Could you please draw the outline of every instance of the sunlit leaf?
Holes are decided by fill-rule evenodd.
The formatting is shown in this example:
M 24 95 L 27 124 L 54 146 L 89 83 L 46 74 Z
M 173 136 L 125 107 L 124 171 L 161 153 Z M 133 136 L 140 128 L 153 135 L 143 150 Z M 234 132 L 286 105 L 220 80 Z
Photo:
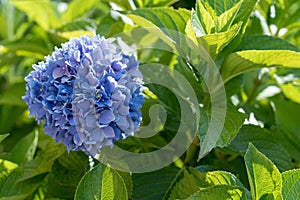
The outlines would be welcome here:
M 59 16 L 58 12 L 55 7 L 55 6 L 51 1 L 47 0 L 40 1 L 38 0 L 26 1 L 18 0 L 14 0 L 10 2 L 12 2 L 14 6 L 15 6 L 19 9 L 27 14 L 29 18 L 39 24 L 43 29 L 48 30 L 52 28 L 57 28 L 63 24 L 59 18 Z
M 245 200 L 247 199 L 245 194 L 243 190 L 240 188 L 235 186 L 223 185 L 216 185 L 214 186 L 213 186 L 200 190 L 186 199 L 187 200 L 200 200 L 198 199 L 205 200 L 225 199 L 238 200 Z
M 76 18 L 77 18 L 83 15 L 88 13 L 99 1 L 97 0 L 82 1 L 80 0 L 75 0 L 70 2 L 67 9 L 62 15 L 62 20 L 67 21 L 65 22 L 70 22 Z
M 79 184 L 75 195 L 75 199 L 78 200 L 84 199 L 89 200 L 99 199 L 103 200 L 105 199 L 110 200 L 119 199 L 121 200 L 127 197 L 128 195 L 124 181 L 121 176 L 117 172 L 117 171 L 111 168 L 100 163 L 95 168 L 88 172 L 86 174 L 82 179 Z
M 257 200 L 263 198 L 278 199 L 278 194 L 280 197 L 282 185 L 281 175 L 279 171 L 276 167 L 265 155 L 260 152 L 250 143 L 250 144 L 245 155 L 245 161 L 252 195 L 252 199 Z
M 292 170 L 284 172 L 282 174 L 283 183 L 282 188 L 282 194 L 283 200 L 297 199 L 299 197 L 300 185 L 300 169 L 294 169 L 296 170 Z
M 262 68 L 267 67 L 283 67 L 296 68 L 300 68 L 300 53 L 295 52 L 287 50 L 247 50 L 245 51 L 241 51 L 231 54 L 227 57 L 222 65 L 221 70 L 222 77 L 225 82 L 240 74 Z

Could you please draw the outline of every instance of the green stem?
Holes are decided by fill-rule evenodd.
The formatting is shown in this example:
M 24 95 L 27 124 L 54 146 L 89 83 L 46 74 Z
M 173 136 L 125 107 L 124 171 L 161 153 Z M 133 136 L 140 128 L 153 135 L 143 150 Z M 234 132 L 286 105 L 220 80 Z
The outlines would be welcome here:
M 196 159 L 197 161 L 197 155 L 196 155 L 198 152 L 200 144 L 200 140 L 199 140 L 198 136 L 195 136 L 195 137 L 192 143 L 186 152 L 186 156 L 183 164 L 185 165 L 183 166 L 188 166 L 192 165 L 192 161 L 193 163 Z

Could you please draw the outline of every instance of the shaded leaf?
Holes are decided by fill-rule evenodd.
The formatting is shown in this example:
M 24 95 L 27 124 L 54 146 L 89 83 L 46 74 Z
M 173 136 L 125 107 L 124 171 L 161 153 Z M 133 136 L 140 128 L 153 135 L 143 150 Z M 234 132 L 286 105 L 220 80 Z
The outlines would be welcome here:
M 285 149 L 270 132 L 266 129 L 261 128 L 257 126 L 251 125 L 244 125 L 240 130 L 238 134 L 230 144 L 227 148 L 232 151 L 237 153 L 244 154 L 246 151 L 250 141 L 258 150 L 264 154 L 273 161 L 280 170 L 283 171 L 293 168 L 289 155 Z
M 25 107 L 26 106 L 25 102 L 20 98 L 25 94 L 25 82 L 19 82 L 21 83 L 16 83 L 12 85 L 9 86 L 0 96 L 0 105 L 2 104 L 6 105 L 10 105 L 19 106 Z
M 1 134 L 0 137 L 0 142 L 1 142 L 8 136 L 10 135 L 8 134 Z
M 55 160 L 61 156 L 66 150 L 64 145 L 62 144 L 57 145 L 54 140 L 51 140 L 47 145 L 44 151 L 39 152 L 37 156 L 33 160 L 26 162 L 26 163 L 23 167 L 23 171 L 24 171 L 23 175 L 20 177 L 19 181 L 22 181 L 43 174 L 50 172 L 52 170 L 52 166 Z
M 19 200 L 24 199 L 33 193 L 41 183 L 44 177 L 44 175 L 37 176 L 27 180 L 21 181 L 19 181 L 22 176 L 23 176 L 23 172 L 22 169 L 17 168 L 12 172 L 7 175 L 3 175 L 5 174 L 0 175 L 0 200 Z
M 272 36 L 264 35 L 245 35 L 242 39 L 242 40 L 239 46 L 236 51 L 253 50 L 283 50 L 300 51 L 299 47 L 296 46 L 292 44 L 286 40 Z
M 10 160 L 16 163 L 20 164 L 26 161 L 31 160 L 33 159 L 36 149 L 38 141 L 38 132 L 37 130 L 33 130 L 32 132 L 25 136 L 15 144 L 14 148 L 11 150 L 10 155 Z
M 233 109 L 228 109 L 226 113 L 224 126 L 221 132 L 220 133 L 218 129 L 213 129 L 214 131 L 212 135 L 212 133 L 208 134 L 207 133 L 209 122 L 210 114 L 205 113 L 204 109 L 199 113 L 201 113 L 200 122 L 200 127 L 198 133 L 198 135 L 200 139 L 200 147 L 199 158 L 201 158 L 214 148 L 217 147 L 224 147 L 230 144 L 230 142 L 234 139 L 245 120 L 246 119 L 246 115 L 237 111 Z
M 275 105 L 275 117 L 276 123 L 279 129 L 276 133 L 276 135 L 281 143 L 292 157 L 297 160 L 300 161 L 300 149 L 299 145 L 300 141 L 299 128 L 299 120 L 298 115 L 300 111 L 300 104 L 295 103 L 290 101 L 281 100 L 277 99 L 273 99 L 273 101 Z
M 173 167 L 169 167 L 167 168 L 163 168 L 163 169 L 147 173 L 139 174 L 133 174 L 133 197 L 136 198 L 142 198 L 143 200 L 162 199 L 166 199 L 168 198 L 168 194 L 173 187 L 181 173 L 183 172 L 178 169 L 178 168 Z

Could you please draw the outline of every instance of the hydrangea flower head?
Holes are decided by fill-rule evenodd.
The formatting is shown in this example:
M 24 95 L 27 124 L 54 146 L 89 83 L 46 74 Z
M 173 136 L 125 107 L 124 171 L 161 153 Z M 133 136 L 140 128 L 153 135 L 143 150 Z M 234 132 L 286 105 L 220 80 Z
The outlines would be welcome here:
M 55 51 L 49 56 L 45 57 L 45 61 L 32 66 L 34 69 L 25 79 L 27 83 L 26 88 L 26 93 L 23 99 L 27 104 L 30 112 L 30 116 L 35 116 L 38 123 L 45 122 L 44 127 L 44 132 L 54 138 L 58 143 L 63 141 L 68 150 L 81 150 L 90 155 L 94 155 L 100 152 L 102 146 L 112 146 L 115 141 L 123 139 L 133 134 L 138 131 L 142 119 L 140 109 L 144 100 L 142 93 L 142 75 L 138 68 L 139 64 L 134 55 L 127 55 L 122 52 L 119 46 L 111 41 L 97 35 L 92 37 L 88 36 L 84 36 L 80 38 L 72 38 L 69 42 L 62 44 L 62 48 L 55 48 Z

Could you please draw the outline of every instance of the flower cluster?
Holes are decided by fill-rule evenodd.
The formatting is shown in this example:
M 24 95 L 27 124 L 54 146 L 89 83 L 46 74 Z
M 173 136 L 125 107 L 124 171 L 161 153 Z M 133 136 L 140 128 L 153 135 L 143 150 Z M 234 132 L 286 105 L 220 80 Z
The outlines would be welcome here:
M 63 141 L 69 151 L 74 150 L 81 150 L 90 155 L 94 155 L 98 153 L 103 146 L 111 146 L 115 141 L 126 138 L 138 130 L 142 119 L 140 109 L 144 100 L 142 93 L 142 75 L 138 68 L 139 63 L 136 59 L 134 55 L 126 55 L 121 51 L 119 46 L 111 41 L 97 35 L 92 37 L 88 36 L 84 36 L 78 39 L 72 38 L 69 42 L 62 44 L 62 48 L 56 48 L 52 55 L 45 57 L 45 62 L 41 62 L 33 66 L 34 69 L 25 79 L 27 83 L 26 88 L 26 94 L 22 99 L 27 103 L 30 112 L 30 116 L 34 116 L 39 123 L 45 121 L 44 128 L 45 133 L 56 139 L 58 143 Z

